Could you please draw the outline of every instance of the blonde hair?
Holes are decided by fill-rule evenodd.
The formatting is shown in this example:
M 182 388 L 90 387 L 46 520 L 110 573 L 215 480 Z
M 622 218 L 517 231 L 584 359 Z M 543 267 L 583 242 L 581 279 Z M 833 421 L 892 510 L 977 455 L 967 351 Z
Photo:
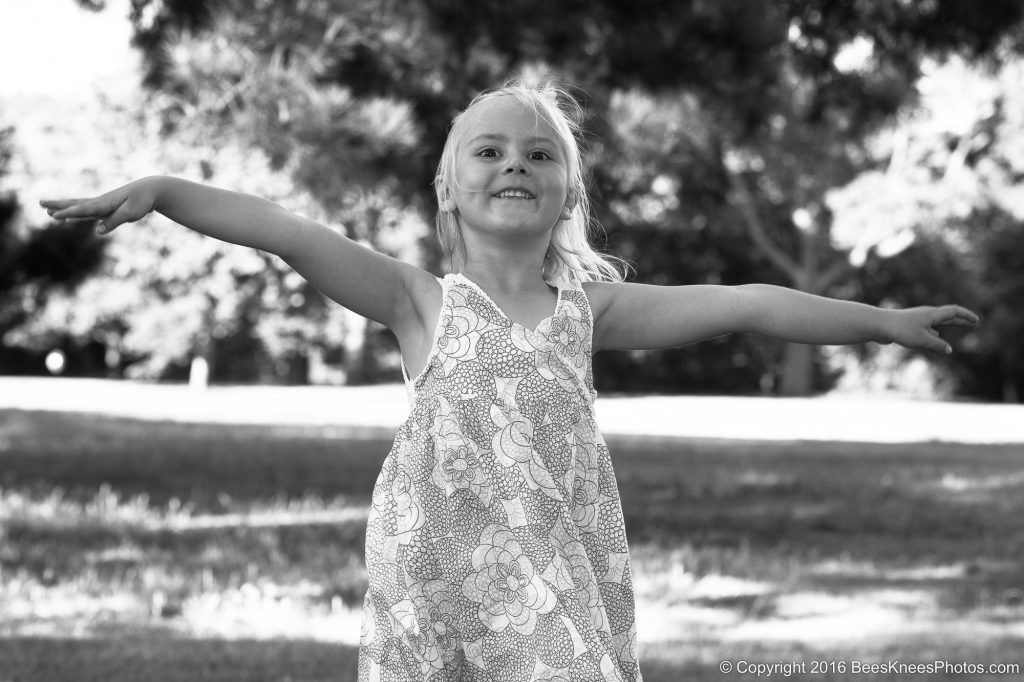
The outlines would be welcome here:
M 543 275 L 549 282 L 622 281 L 624 261 L 614 256 L 601 253 L 592 247 L 588 238 L 591 231 L 597 231 L 601 229 L 592 217 L 585 184 L 582 155 L 580 148 L 582 109 L 574 97 L 561 87 L 551 81 L 531 86 L 520 80 L 511 80 L 501 88 L 480 93 L 453 119 L 434 180 L 434 186 L 439 206 L 436 219 L 436 227 L 443 254 L 450 264 L 451 269 L 457 271 L 466 261 L 466 249 L 458 219 L 454 211 L 447 211 L 442 208 L 455 181 L 456 150 L 469 124 L 469 115 L 478 105 L 502 96 L 513 96 L 553 128 L 567 160 L 568 190 L 577 200 L 568 219 L 558 221 L 553 229 L 543 266 Z

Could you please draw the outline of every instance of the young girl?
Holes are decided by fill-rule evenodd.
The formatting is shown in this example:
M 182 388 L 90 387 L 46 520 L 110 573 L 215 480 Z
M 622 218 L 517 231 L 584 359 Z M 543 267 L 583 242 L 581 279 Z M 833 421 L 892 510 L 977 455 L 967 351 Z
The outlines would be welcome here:
M 101 234 L 155 211 L 203 234 L 277 254 L 325 294 L 349 309 L 390 327 L 400 342 L 411 406 L 374 487 L 366 540 L 369 588 L 365 598 L 359 666 L 359 680 L 640 680 L 630 563 L 617 487 L 608 450 L 594 420 L 591 354 L 596 350 L 667 348 L 739 331 L 807 344 L 890 343 L 949 353 L 935 326 L 977 324 L 974 313 L 954 305 L 887 310 L 767 285 L 717 286 L 651 286 L 623 283 L 614 261 L 592 250 L 586 238 L 590 221 L 572 100 L 554 88 L 514 84 L 478 97 L 453 122 L 435 180 L 439 237 L 454 272 L 439 279 L 420 269 L 362 247 L 329 228 L 290 213 L 266 200 L 166 177 L 147 177 L 93 199 L 41 202 L 58 220 L 100 218 Z

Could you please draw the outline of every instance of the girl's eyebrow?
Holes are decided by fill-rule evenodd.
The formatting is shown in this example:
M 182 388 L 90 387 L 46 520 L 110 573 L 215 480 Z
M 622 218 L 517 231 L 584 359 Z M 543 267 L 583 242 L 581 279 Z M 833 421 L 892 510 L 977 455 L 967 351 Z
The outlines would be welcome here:
M 487 141 L 508 142 L 508 137 L 502 134 L 490 133 L 484 133 L 474 137 L 470 141 L 470 145 L 479 141 Z M 554 141 L 547 137 L 541 136 L 532 136 L 525 139 L 526 144 L 534 144 L 538 143 L 548 145 L 552 147 L 556 147 Z

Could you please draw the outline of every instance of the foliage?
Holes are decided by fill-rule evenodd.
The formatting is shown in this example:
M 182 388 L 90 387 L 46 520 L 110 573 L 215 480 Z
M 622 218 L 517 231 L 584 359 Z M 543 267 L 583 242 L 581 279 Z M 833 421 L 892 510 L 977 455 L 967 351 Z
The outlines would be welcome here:
M 28 225 L 16 192 L 0 187 L 0 341 L 5 345 L 10 343 L 10 332 L 26 322 L 35 313 L 44 308 L 52 298 L 74 292 L 98 267 L 103 257 L 102 245 L 91 243 L 75 227 L 54 222 L 40 226 Z M 14 127 L 0 128 L 0 180 L 4 180 L 15 155 Z
M 957 59 L 929 65 L 918 108 L 877 135 L 866 146 L 877 169 L 863 173 L 848 184 L 831 192 L 828 199 L 837 215 L 835 235 L 865 265 L 854 294 L 870 302 L 904 306 L 956 301 L 972 307 L 982 316 L 983 324 L 961 340 L 962 352 L 934 363 L 954 384 L 958 392 L 991 400 L 1019 401 L 1024 393 L 1024 350 L 1013 341 L 1021 331 L 1020 299 L 1024 288 L 1024 271 L 1018 257 L 1024 244 L 1024 193 L 1020 185 L 1024 168 L 1024 58 L 1007 55 L 997 67 L 982 67 Z M 873 253 L 862 246 L 878 232 L 885 232 Z M 890 258 L 888 264 L 879 263 L 878 256 Z
M 84 344 L 95 338 L 106 346 L 111 367 L 134 377 L 158 377 L 174 367 L 185 367 L 195 352 L 207 352 L 245 364 L 214 366 L 214 376 L 237 380 L 260 375 L 272 380 L 286 374 L 288 358 L 311 345 L 338 345 L 345 329 L 343 311 L 325 304 L 323 297 L 275 257 L 211 240 L 178 228 L 158 215 L 118 230 L 111 239 L 92 236 L 90 224 L 69 224 L 66 228 L 92 249 L 103 249 L 105 256 L 99 272 L 74 291 L 53 291 L 48 304 L 7 337 L 23 347 L 50 348 L 66 335 Z M 98 178 L 93 186 L 80 186 L 82 195 L 109 188 L 111 175 L 129 179 L 145 176 L 154 168 L 191 179 L 206 180 L 275 199 L 285 207 L 323 218 L 318 202 L 289 183 L 287 174 L 271 172 L 264 154 L 227 140 L 200 147 L 180 138 L 156 144 L 150 137 L 156 122 L 137 105 L 109 103 L 68 118 L 46 131 L 49 144 L 56 148 L 89 132 L 104 153 L 99 157 L 89 148 L 55 155 L 63 166 L 57 178 L 75 175 Z M 265 343 L 253 342 L 257 323 Z M 89 171 L 97 164 L 103 164 L 105 172 Z M 244 353 L 237 352 L 244 343 L 251 344 Z
M 293 210 L 345 231 L 353 238 L 416 263 L 424 258 L 417 243 L 428 231 L 414 202 L 405 197 L 417 130 L 408 105 L 385 97 L 360 97 L 344 86 L 319 86 L 319 56 L 307 52 L 288 54 L 289 41 L 311 40 L 311 32 L 342 45 L 362 45 L 365 33 L 347 34 L 333 17 L 330 26 L 315 26 L 300 13 L 281 13 L 268 4 L 267 12 L 255 16 L 240 2 L 235 16 L 226 11 L 204 15 L 216 28 L 204 34 L 178 33 L 165 36 L 158 49 L 165 87 L 134 101 L 109 103 L 86 121 L 62 121 L 59 126 L 97 127 L 107 148 L 92 158 L 83 153 L 63 158 L 64 168 L 78 164 L 79 173 L 100 158 L 109 163 L 98 173 L 106 190 L 118 175 L 127 180 L 156 172 L 177 175 L 267 197 Z M 156 215 L 113 235 L 104 277 L 90 282 L 88 290 L 58 298 L 17 333 L 16 342 L 37 347 L 68 329 L 77 339 L 99 338 L 106 347 L 116 370 L 141 379 L 180 375 L 194 355 L 213 362 L 213 379 L 306 381 L 310 358 L 341 357 L 351 381 L 380 372 L 397 376 L 394 342 L 371 325 L 332 304 L 277 259 L 181 231 Z M 134 19 L 144 25 L 148 15 L 140 3 Z M 253 41 L 253 29 L 269 37 L 270 41 Z M 365 17 L 376 16 L 364 2 Z
M 771 282 L 822 294 L 845 295 L 870 290 L 871 262 L 900 255 L 925 223 L 954 242 L 955 222 L 935 219 L 956 202 L 928 169 L 929 157 L 889 155 L 883 143 L 890 131 L 923 126 L 914 112 L 934 82 L 935 67 L 957 54 L 964 65 L 1011 63 L 1024 46 L 1018 35 L 1024 2 L 998 0 L 981 9 L 951 0 L 922 3 L 833 3 L 822 0 L 692 2 L 561 2 L 556 13 L 534 0 L 468 4 L 442 0 L 401 3 L 366 0 L 259 0 L 135 0 L 130 15 L 149 93 L 147 134 L 171 146 L 215 149 L 217 158 L 196 152 L 187 172 L 209 182 L 247 189 L 223 168 L 227 148 L 262 154 L 271 169 L 303 196 L 302 210 L 385 252 L 437 269 L 438 255 L 427 228 L 433 204 L 429 182 L 452 114 L 478 91 L 513 73 L 558 73 L 574 84 L 592 114 L 586 122 L 596 208 L 612 249 L 634 261 L 642 280 L 666 284 Z M 283 276 L 275 263 L 265 276 L 240 266 L 242 281 L 216 287 L 204 274 L 186 278 L 190 295 L 174 300 L 173 351 L 161 358 L 159 325 L 141 326 L 124 351 L 149 358 L 132 371 L 149 377 L 210 348 L 209 336 L 248 343 L 272 364 L 301 360 L 307 343 L 320 355 L 341 352 L 362 366 L 382 349 L 364 350 L 379 330 L 349 320 L 326 341 L 313 330 L 325 322 L 323 301 L 287 312 L 294 293 L 267 282 Z M 696 349 L 598 358 L 601 388 L 802 393 L 829 386 L 829 374 L 808 348 L 751 338 L 726 338 Z M 998 148 L 976 137 L 952 156 L 970 159 L 969 167 L 1000 167 Z M 960 218 L 986 209 L 984 194 L 958 182 Z M 136 301 L 161 320 L 170 299 L 166 296 Z M 212 257 L 231 260 L 225 251 L 210 251 L 196 272 L 214 271 Z M 1003 204 L 1017 182 L 999 182 Z M 137 251 L 118 255 L 132 270 Z M 997 86 L 1008 92 L 1016 86 L 1009 76 Z M 244 163 L 246 177 L 263 173 Z M 1006 126 L 1020 125 L 1007 112 Z
M 956 2 L 888 4 L 809 2 L 649 2 L 639 12 L 633 4 L 616 2 L 564 3 L 558 13 L 537 14 L 534 1 L 465 6 L 449 2 L 428 2 L 440 25 L 459 27 L 448 34 L 458 55 L 489 48 L 513 63 L 554 64 L 587 92 L 595 114 L 595 184 L 604 203 L 601 218 L 614 245 L 623 253 L 650 261 L 647 282 L 720 281 L 721 271 L 703 269 L 679 251 L 666 269 L 655 268 L 658 240 L 648 241 L 659 230 L 688 233 L 706 226 L 715 236 L 714 251 L 730 240 L 743 240 L 749 248 L 731 250 L 729 284 L 766 280 L 821 294 L 833 293 L 863 265 L 864 251 L 891 255 L 902 233 L 894 228 L 878 227 L 858 235 L 856 252 L 832 236 L 834 212 L 825 195 L 876 167 L 864 147 L 869 136 L 913 104 L 922 63 L 954 53 L 997 62 L 1022 45 L 1013 43 L 1024 6 L 1016 0 L 1001 1 L 981 12 Z M 815 383 L 810 347 L 793 345 L 782 360 L 772 343 L 736 340 L 722 343 L 737 361 L 732 370 L 758 366 L 745 380 L 745 391 L 777 385 L 782 393 L 807 393 Z M 651 362 L 646 372 L 633 362 L 614 359 L 602 362 L 622 368 L 606 376 L 606 387 L 636 386 L 629 374 L 657 375 L 659 362 L 679 362 L 686 352 L 648 354 L 640 363 Z M 665 370 L 659 388 L 711 386 L 728 366 L 713 362 L 703 365 L 708 374 L 687 374 L 686 381 Z M 818 371 L 818 388 L 827 385 L 824 372 Z
M 1018 341 L 1024 337 L 1024 317 L 1021 313 L 1021 303 L 1024 299 L 1024 220 L 997 208 L 970 215 L 971 224 L 981 228 L 976 245 L 976 256 L 982 265 L 973 274 L 976 279 L 978 307 L 987 323 L 970 340 L 967 356 L 959 369 L 961 373 L 961 386 L 964 392 L 989 400 L 1024 402 L 1024 351 Z

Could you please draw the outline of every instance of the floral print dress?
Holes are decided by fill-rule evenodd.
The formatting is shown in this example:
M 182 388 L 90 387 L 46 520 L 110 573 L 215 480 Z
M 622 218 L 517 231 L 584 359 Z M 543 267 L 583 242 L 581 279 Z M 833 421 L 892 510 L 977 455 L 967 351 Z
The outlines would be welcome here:
M 408 382 L 412 413 L 401 426 L 375 485 L 365 540 L 369 587 L 364 601 L 359 662 L 359 681 L 511 681 L 590 682 L 597 680 L 640 682 L 629 555 L 616 480 L 607 448 L 594 420 L 591 363 L 592 313 L 584 291 L 577 285 L 559 289 L 555 311 L 533 330 L 509 319 L 477 285 L 459 273 L 442 279 L 443 301 L 430 355 L 422 374 Z

